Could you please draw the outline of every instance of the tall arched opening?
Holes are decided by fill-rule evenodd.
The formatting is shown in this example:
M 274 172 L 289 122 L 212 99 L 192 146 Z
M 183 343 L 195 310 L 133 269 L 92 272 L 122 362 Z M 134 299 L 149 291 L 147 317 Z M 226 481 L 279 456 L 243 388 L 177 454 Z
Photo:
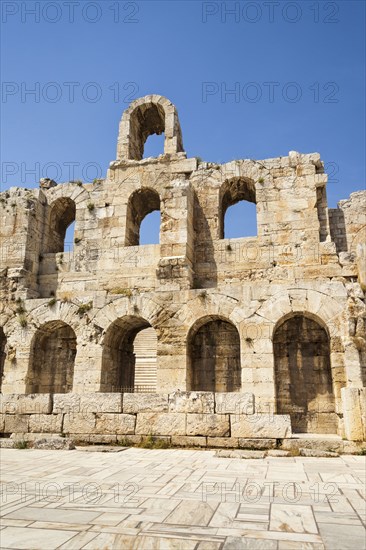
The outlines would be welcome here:
M 192 328 L 188 337 L 188 386 L 190 390 L 197 391 L 228 392 L 240 391 L 241 383 L 240 350 L 240 339 L 238 329 L 230 322 L 220 318 L 210 318 L 200 321 Z
M 280 322 L 275 330 L 273 338 L 276 391 L 277 414 L 290 414 L 293 432 L 304 433 L 337 433 L 337 417 L 335 413 L 335 401 L 332 380 L 330 358 L 330 346 L 329 337 L 325 328 L 318 322 L 302 314 L 296 314 Z

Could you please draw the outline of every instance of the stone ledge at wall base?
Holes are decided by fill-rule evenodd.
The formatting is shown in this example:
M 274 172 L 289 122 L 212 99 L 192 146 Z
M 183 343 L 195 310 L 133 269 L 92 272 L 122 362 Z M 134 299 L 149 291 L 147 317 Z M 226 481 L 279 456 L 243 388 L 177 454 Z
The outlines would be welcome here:
M 62 437 L 58 434 L 47 434 L 46 436 L 43 434 L 12 434 L 12 436 L 8 438 L 0 438 L 0 448 L 17 449 L 33 449 L 56 450 L 75 450 L 75 445 L 71 438 Z
M 215 456 L 222 458 L 237 458 L 242 459 L 288 457 L 300 456 L 325 458 L 336 457 L 342 454 L 366 455 L 366 443 L 331 439 L 330 440 L 295 438 L 280 440 L 260 440 L 229 438 L 214 438 L 198 436 L 193 437 L 187 436 L 158 436 L 154 437 L 137 435 L 123 436 L 94 434 L 96 435 L 74 434 L 70 437 L 63 437 L 58 434 L 17 433 L 9 437 L 0 438 L 0 448 L 17 449 L 74 450 L 76 446 L 105 447 L 105 451 L 135 446 L 147 447 L 143 444 L 147 439 L 149 444 L 153 443 L 150 448 L 154 448 L 155 444 L 164 442 L 164 446 L 156 445 L 158 449 L 171 447 L 178 448 L 210 450 L 218 449 Z M 223 449 L 223 440 L 225 440 L 225 446 Z
M 261 415 L 257 414 L 249 415 L 198 413 L 159 413 L 153 412 L 132 414 L 91 412 L 87 410 L 83 412 L 73 412 L 49 414 L 0 414 L 0 433 L 30 433 L 34 432 L 45 433 L 62 433 L 68 435 L 78 434 L 93 435 L 122 435 L 181 436 L 203 436 L 213 438 L 270 438 L 277 439 L 291 436 L 291 424 L 289 415 Z

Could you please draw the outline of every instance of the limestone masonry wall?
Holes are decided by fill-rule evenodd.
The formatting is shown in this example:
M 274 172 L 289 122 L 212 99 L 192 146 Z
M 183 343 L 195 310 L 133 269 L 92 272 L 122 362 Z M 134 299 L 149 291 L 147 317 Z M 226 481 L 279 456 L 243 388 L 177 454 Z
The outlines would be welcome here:
M 47 432 L 94 436 L 147 434 L 176 437 L 289 438 L 292 432 L 336 434 L 354 441 L 365 439 L 365 409 L 362 398 L 366 382 L 366 238 L 366 191 L 355 192 L 335 209 L 327 208 L 326 188 L 327 178 L 320 155 L 289 152 L 288 156 L 262 160 L 239 160 L 220 165 L 186 157 L 177 110 L 165 97 L 152 95 L 134 101 L 123 115 L 120 125 L 116 160 L 110 163 L 105 179 L 86 184 L 77 181 L 59 184 L 43 178 L 38 189 L 12 188 L 0 194 L 1 281 L 0 332 L 0 373 L 4 407 L 0 430 L 4 433 Z M 225 213 L 240 200 L 256 204 L 257 234 L 235 239 L 225 238 Z M 161 212 L 160 244 L 140 245 L 140 224 L 150 212 Z M 165 133 L 164 153 L 156 158 L 143 158 L 144 144 L 149 135 Z M 249 397 L 254 409 L 237 412 L 233 403 Z M 65 246 L 66 230 L 75 221 L 75 231 L 72 246 Z M 83 403 L 91 407 L 87 415 L 79 410 Z M 35 415 L 32 408 L 38 402 L 43 409 Z

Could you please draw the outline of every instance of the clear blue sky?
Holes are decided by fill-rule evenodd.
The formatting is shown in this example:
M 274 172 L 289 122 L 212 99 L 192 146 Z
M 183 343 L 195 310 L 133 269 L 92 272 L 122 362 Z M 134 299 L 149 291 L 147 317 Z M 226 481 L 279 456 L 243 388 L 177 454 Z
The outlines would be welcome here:
M 131 99 L 152 93 L 165 95 L 178 107 L 187 156 L 200 156 L 203 160 L 221 162 L 243 158 L 261 159 L 285 155 L 292 149 L 305 153 L 318 151 L 332 174 L 328 188 L 328 202 L 331 207 L 354 191 L 365 188 L 365 3 L 361 1 L 318 2 L 314 1 L 276 2 L 270 8 L 267 2 L 233 2 L 165 1 L 122 2 L 105 0 L 101 2 L 78 1 L 71 9 L 67 2 L 15 2 L 2 0 L 2 111 L 1 134 L 2 190 L 12 186 L 36 187 L 39 177 L 47 175 L 61 182 L 69 179 L 70 163 L 79 163 L 74 172 L 74 179 L 91 180 L 105 175 L 109 162 L 115 159 L 119 118 Z M 236 90 L 236 94 L 224 95 L 228 90 Z M 25 92 L 36 89 L 36 96 Z M 231 9 L 237 9 L 235 14 L 226 13 Z M 100 166 L 100 174 L 94 165 Z

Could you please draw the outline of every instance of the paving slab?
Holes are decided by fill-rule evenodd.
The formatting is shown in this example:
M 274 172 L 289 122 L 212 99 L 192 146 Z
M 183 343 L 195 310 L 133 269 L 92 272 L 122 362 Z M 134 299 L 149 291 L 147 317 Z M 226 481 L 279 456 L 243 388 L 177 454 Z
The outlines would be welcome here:
M 306 457 L 285 457 L 245 458 L 215 456 L 215 450 L 206 450 L 121 448 L 122 452 L 109 453 L 95 447 L 91 453 L 84 450 L 1 449 L 2 489 L 1 549 L 16 548 L 20 550 L 86 549 L 191 550 L 348 550 L 365 550 L 366 533 L 364 525 L 365 497 L 365 458 L 361 456 L 344 456 L 328 458 Z

